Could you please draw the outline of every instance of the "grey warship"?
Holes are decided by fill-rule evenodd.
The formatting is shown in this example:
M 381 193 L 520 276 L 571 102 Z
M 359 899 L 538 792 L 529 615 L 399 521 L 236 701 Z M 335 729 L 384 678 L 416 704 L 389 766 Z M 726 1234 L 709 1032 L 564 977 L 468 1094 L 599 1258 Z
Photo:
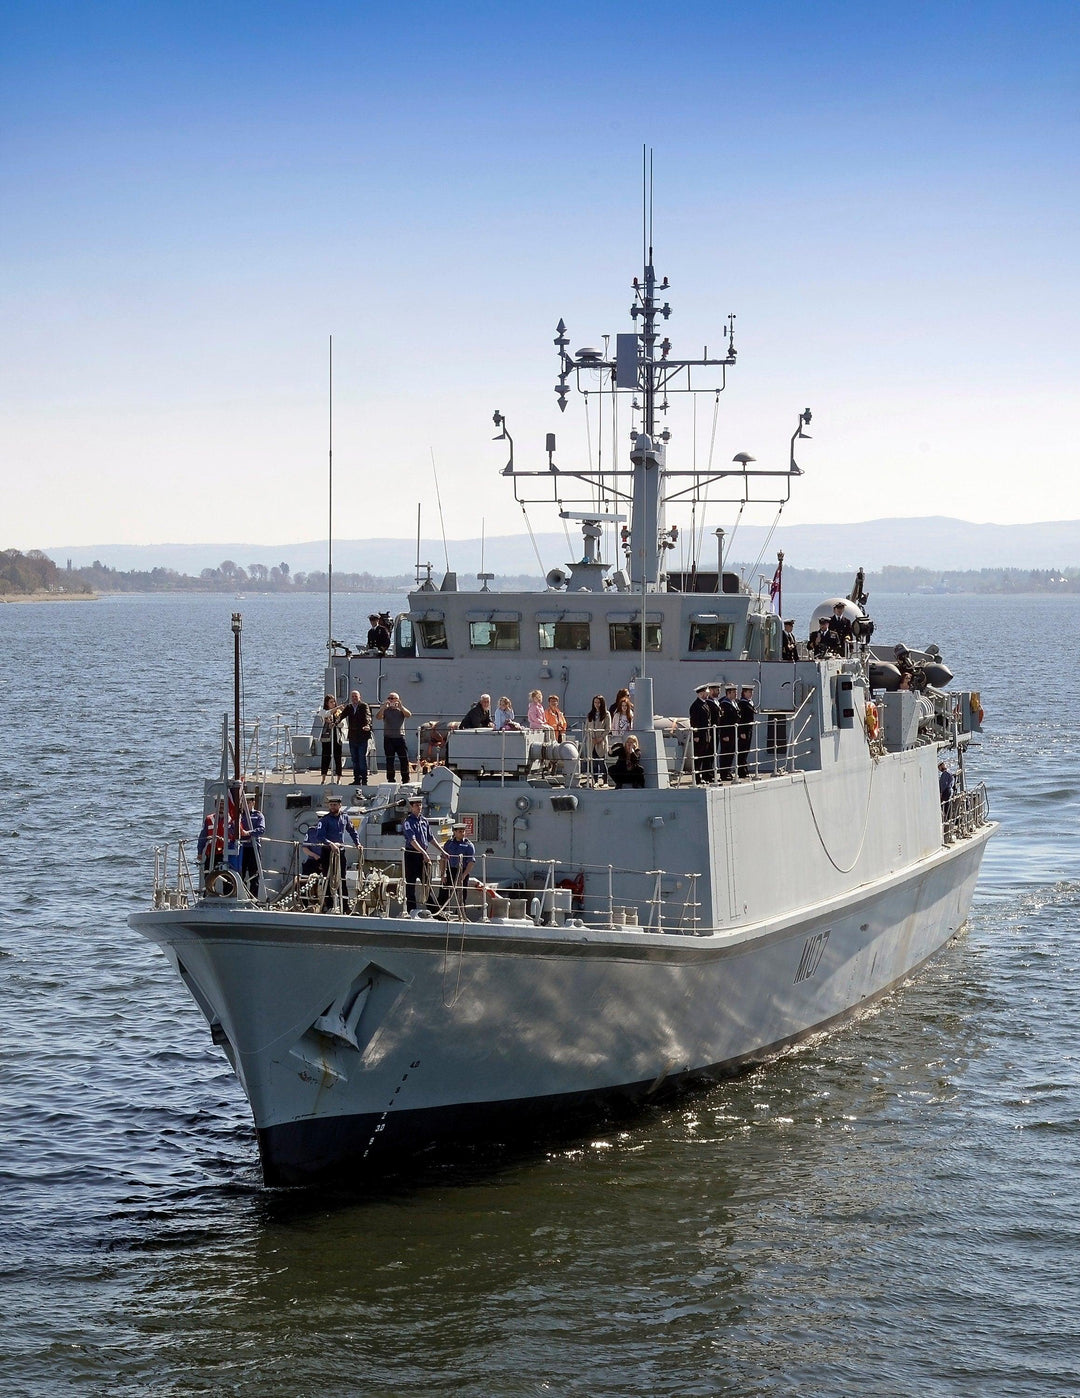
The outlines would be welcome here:
M 723 505 L 781 508 L 802 472 L 794 457 L 811 415 L 801 411 L 785 460 L 770 468 L 741 453 L 723 467 L 669 459 L 668 409 L 677 395 L 699 395 L 715 407 L 736 362 L 734 316 L 725 323 L 720 355 L 678 359 L 662 329 L 672 310 L 648 246 L 633 288 L 630 331 L 575 351 L 560 319 L 555 340 L 560 410 L 575 390 L 622 427 L 605 460 L 560 462 L 553 435 L 535 461 L 519 466 L 506 417 L 494 415 L 510 460 L 496 467 L 523 506 L 548 505 L 581 529 L 580 551 L 535 591 L 493 591 L 485 573 L 471 589 L 425 568 L 379 645 L 344 646 L 329 637 L 324 691 L 341 702 L 358 688 L 373 710 L 394 691 L 412 714 L 409 781 L 325 782 L 305 723 L 242 724 L 238 699 L 223 723 L 221 769 L 203 784 L 208 841 L 200 858 L 184 844 L 157 849 L 152 904 L 129 921 L 168 956 L 232 1066 L 251 1105 L 265 1181 L 274 1186 L 357 1180 L 490 1141 L 543 1138 L 605 1110 L 632 1108 L 762 1060 L 842 1021 L 909 976 L 964 925 L 986 842 L 994 830 L 984 786 L 971 778 L 968 747 L 983 722 L 978 691 L 957 687 L 937 649 L 903 652 L 876 643 L 860 576 L 849 597 L 825 599 L 809 619 L 841 618 L 832 648 L 785 644 L 775 599 L 782 586 L 782 554 L 769 587 L 725 569 L 721 529 L 714 559 L 705 559 L 703 518 Z M 440 907 L 435 871 L 428 899 L 407 908 L 401 826 L 415 795 L 440 840 L 462 824 L 477 852 L 470 878 Z M 584 761 L 583 722 L 593 696 L 629 690 L 643 785 L 616 787 L 607 778 L 610 759 Z M 534 689 L 557 695 L 570 726 L 463 729 L 457 722 L 483 690 L 523 698 Z M 305 844 L 330 795 L 341 797 L 358 841 L 317 871 L 305 872 Z M 726 685 L 753 694 L 737 733 L 689 724 L 687 709 L 698 687 Z M 240 840 L 256 798 L 267 828 L 254 847 L 257 881 L 241 875 Z M 938 783 L 942 758 L 957 777 L 947 797 Z

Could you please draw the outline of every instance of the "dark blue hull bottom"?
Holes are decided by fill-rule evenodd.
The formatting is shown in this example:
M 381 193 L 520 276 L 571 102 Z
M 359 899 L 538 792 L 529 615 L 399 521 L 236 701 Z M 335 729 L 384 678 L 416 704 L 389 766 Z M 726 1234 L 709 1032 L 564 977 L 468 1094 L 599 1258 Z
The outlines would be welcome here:
M 307 1185 L 328 1181 L 343 1183 L 418 1171 L 436 1162 L 448 1164 L 477 1161 L 477 1153 L 519 1150 L 540 1143 L 576 1138 L 600 1121 L 626 1118 L 639 1110 L 644 1102 L 665 1100 L 694 1083 L 707 1084 L 739 1070 L 737 1065 L 725 1065 L 724 1069 L 702 1070 L 665 1081 L 661 1092 L 650 1092 L 651 1083 L 629 1085 L 603 1091 L 493 1102 L 469 1103 L 419 1110 L 302 1120 L 258 1130 L 258 1139 L 265 1183 L 275 1186 Z

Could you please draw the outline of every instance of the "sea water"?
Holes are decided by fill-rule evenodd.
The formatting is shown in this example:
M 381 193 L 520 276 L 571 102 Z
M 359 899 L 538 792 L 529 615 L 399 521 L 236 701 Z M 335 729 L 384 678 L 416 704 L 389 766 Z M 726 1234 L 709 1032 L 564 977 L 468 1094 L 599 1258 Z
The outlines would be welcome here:
M 982 689 L 987 733 L 970 759 L 1004 828 L 988 849 L 969 928 L 926 969 L 856 1022 L 752 1073 L 576 1145 L 359 1196 L 264 1189 L 245 1098 L 163 955 L 127 928 L 127 914 L 148 904 L 153 845 L 197 833 L 202 776 L 215 772 L 232 686 L 231 611 L 243 611 L 247 713 L 313 715 L 319 703 L 327 617 L 323 598 L 172 595 L 0 608 L 0 1167 L 0 1387 L 5 1394 L 470 1395 L 1061 1395 L 1080 1393 L 1078 958 L 1080 727 L 1073 690 L 1080 599 L 872 597 L 882 636 L 939 645 L 961 684 Z M 334 632 L 352 641 L 365 634 L 367 613 L 396 599 L 336 598 Z M 813 598 L 789 599 L 784 609 L 805 628 Z

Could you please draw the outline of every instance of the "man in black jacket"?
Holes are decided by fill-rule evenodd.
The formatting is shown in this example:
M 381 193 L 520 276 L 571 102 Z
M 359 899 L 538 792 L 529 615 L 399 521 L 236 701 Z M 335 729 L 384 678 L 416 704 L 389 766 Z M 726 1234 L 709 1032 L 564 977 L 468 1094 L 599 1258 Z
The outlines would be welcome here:
M 372 730 L 370 708 L 362 698 L 359 690 L 355 689 L 350 694 L 349 702 L 341 711 L 339 717 L 347 722 L 347 737 L 353 770 L 353 781 L 355 785 L 364 785 L 368 782 L 367 749 Z
M 472 706 L 460 723 L 459 728 L 465 729 L 489 728 L 494 726 L 494 720 L 491 713 L 491 699 L 489 694 L 481 694 L 476 704 Z
M 833 616 L 829 623 L 829 630 L 835 636 L 834 647 L 838 655 L 846 655 L 850 644 L 853 640 L 853 628 L 851 620 L 847 617 L 844 603 L 839 601 L 834 604 L 833 611 Z

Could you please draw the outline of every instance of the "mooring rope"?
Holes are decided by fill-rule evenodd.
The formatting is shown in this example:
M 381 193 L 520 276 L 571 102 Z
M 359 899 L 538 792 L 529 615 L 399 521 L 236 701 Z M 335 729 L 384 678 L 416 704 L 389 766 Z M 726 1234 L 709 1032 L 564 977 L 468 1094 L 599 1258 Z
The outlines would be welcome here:
M 822 848 L 832 866 L 841 874 L 848 874 L 854 869 L 862 854 L 868 829 L 870 805 L 875 772 L 877 764 L 875 759 L 871 766 L 861 833 L 857 850 L 851 864 L 845 867 L 837 862 L 826 844 L 809 789 L 809 784 L 804 777 L 803 785 L 815 830 Z

